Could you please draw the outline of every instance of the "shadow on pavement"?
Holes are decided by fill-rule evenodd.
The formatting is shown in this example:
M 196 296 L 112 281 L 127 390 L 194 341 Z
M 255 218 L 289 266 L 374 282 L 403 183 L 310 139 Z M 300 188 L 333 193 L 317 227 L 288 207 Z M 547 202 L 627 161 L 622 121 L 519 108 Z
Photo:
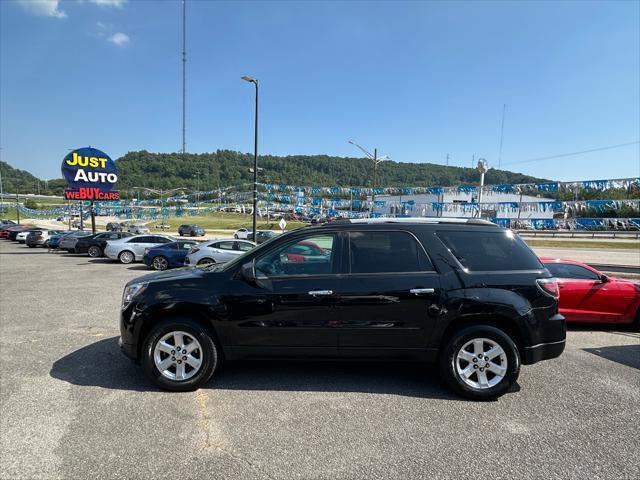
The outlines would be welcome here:
M 441 383 L 434 366 L 422 364 L 363 362 L 350 362 L 280 360 L 254 362 L 246 361 L 230 362 L 220 369 L 204 388 L 235 390 L 334 392 L 358 392 L 465 401 L 452 393 Z M 50 371 L 51 377 L 81 386 L 96 386 L 104 388 L 137 391 L 159 391 L 144 376 L 140 367 L 128 360 L 119 350 L 116 336 L 83 347 L 63 357 L 54 363 Z M 512 391 L 520 390 L 517 385 Z
M 107 338 L 86 346 L 68 354 L 55 362 L 50 371 L 51 377 L 68 382 L 75 385 L 86 386 L 96 386 L 104 388 L 137 391 L 159 391 L 144 376 L 140 368 L 121 353 L 117 342 L 118 337 Z
M 587 352 L 601 357 L 636 369 L 640 369 L 640 344 L 638 345 L 632 345 L 614 346 L 590 348 L 584 348 L 583 350 Z

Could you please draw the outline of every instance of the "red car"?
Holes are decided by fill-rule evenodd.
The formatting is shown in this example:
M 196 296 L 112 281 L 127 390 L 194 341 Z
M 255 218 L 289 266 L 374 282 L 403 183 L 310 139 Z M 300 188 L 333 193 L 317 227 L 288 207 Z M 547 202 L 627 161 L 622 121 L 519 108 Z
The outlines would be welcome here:
M 19 232 L 26 229 L 31 228 L 31 227 L 24 225 L 9 225 L 2 227 L 0 230 L 0 238 L 4 238 L 5 239 L 10 238 L 10 234 L 13 232 Z
M 640 284 L 629 280 L 610 277 L 587 265 L 577 261 L 541 258 L 542 262 L 552 275 L 557 278 L 560 292 L 559 310 L 568 322 L 617 323 L 623 324 L 640 323 Z

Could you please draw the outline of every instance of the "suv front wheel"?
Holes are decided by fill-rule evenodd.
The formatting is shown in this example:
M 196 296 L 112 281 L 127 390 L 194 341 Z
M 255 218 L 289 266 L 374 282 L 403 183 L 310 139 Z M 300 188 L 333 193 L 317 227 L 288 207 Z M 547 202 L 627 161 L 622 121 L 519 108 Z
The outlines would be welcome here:
M 188 318 L 171 318 L 159 323 L 148 336 L 143 346 L 141 362 L 143 370 L 152 381 L 161 388 L 173 391 L 189 391 L 197 389 L 211 377 L 219 362 L 218 350 L 214 341 L 210 334 L 200 323 Z
M 455 391 L 465 397 L 476 400 L 484 400 L 493 399 L 506 393 L 517 380 L 520 368 L 520 360 L 517 348 L 512 339 L 503 331 L 495 327 L 487 325 L 473 325 L 463 328 L 452 335 L 440 357 L 440 373 L 446 383 Z

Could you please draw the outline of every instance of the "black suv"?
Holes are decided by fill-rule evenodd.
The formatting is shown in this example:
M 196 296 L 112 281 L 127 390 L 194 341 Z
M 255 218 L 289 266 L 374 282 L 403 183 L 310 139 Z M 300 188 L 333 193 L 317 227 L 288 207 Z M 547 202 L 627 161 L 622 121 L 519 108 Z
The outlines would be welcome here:
M 126 354 L 140 363 L 146 374 L 161 388 L 182 391 L 198 388 L 210 378 L 223 359 L 286 357 L 363 359 L 411 359 L 437 363 L 439 371 L 448 385 L 460 394 L 473 399 L 495 398 L 508 391 L 518 378 L 520 366 L 559 356 L 564 351 L 566 331 L 564 318 L 558 314 L 558 285 L 527 245 L 511 231 L 482 220 L 442 219 L 376 219 L 337 221 L 322 226 L 306 227 L 280 235 L 226 264 L 157 273 L 134 279 L 126 285 L 122 302 L 120 346 Z

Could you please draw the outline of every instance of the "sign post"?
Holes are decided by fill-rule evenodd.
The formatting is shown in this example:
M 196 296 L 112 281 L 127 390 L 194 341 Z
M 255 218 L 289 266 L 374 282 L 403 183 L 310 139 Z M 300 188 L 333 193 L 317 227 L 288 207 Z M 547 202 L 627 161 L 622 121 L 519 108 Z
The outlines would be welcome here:
M 279 227 L 283 233 L 286 227 L 287 223 L 284 218 L 281 218 L 280 222 L 279 223 Z
M 113 190 L 118 180 L 116 165 L 110 157 L 100 150 L 90 147 L 86 147 L 72 151 L 64 157 L 61 170 L 70 188 L 64 190 L 64 197 L 68 200 L 80 200 L 80 224 L 83 229 L 83 215 L 82 203 L 87 199 L 90 203 L 90 208 L 92 231 L 95 234 L 95 214 L 94 201 L 115 201 L 120 199 L 120 192 Z

